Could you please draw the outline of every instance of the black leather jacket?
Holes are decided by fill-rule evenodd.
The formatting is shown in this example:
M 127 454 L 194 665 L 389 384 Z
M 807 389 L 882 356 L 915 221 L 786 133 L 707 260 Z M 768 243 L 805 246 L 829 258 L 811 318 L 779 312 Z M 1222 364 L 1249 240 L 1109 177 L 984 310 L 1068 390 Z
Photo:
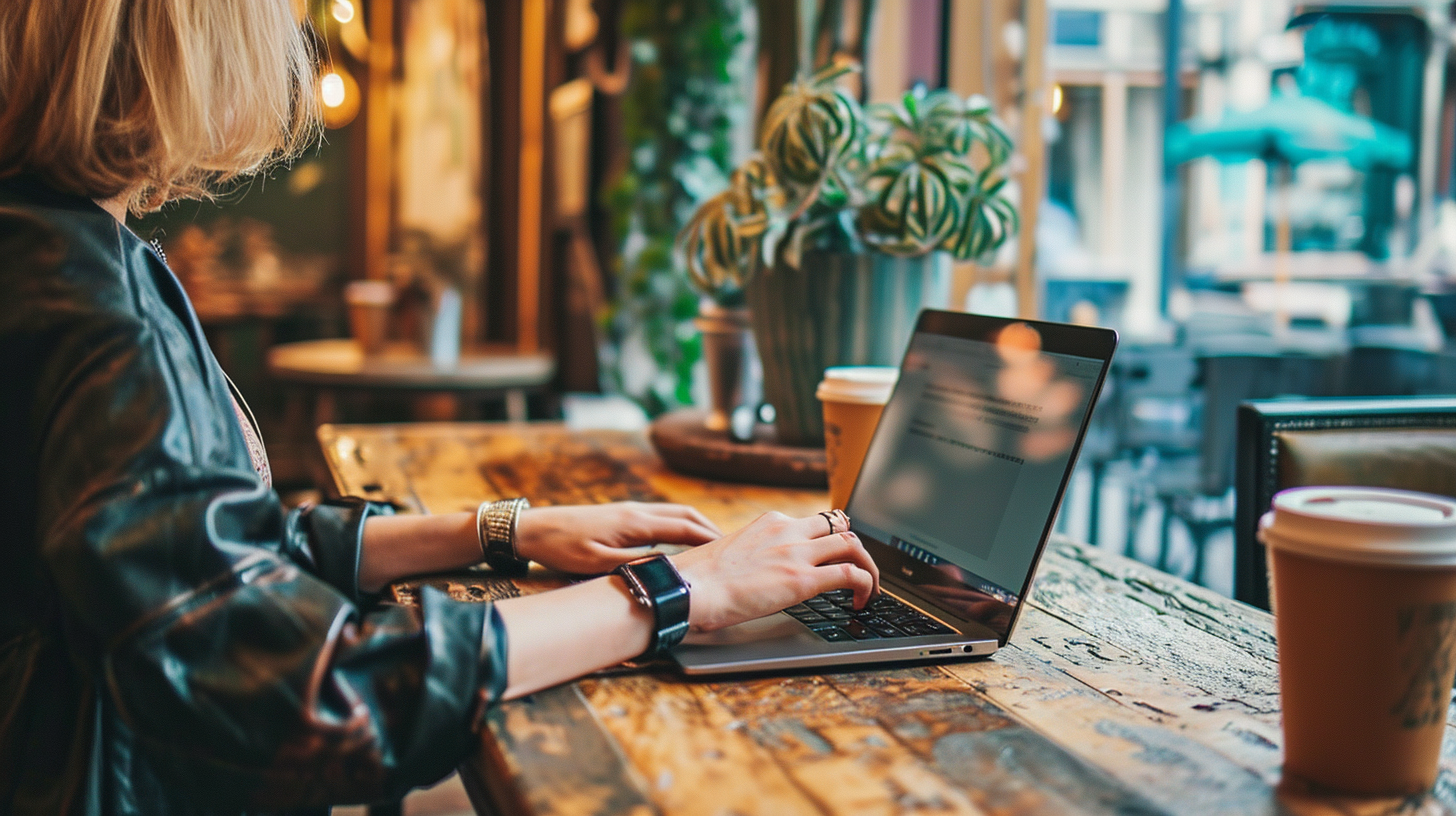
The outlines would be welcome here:
M 0 180 L 0 661 L 0 814 L 175 814 L 286 811 L 390 798 L 446 775 L 470 749 L 483 712 L 505 686 L 504 631 L 492 606 L 459 603 L 427 590 L 420 610 L 376 604 L 356 584 L 362 520 L 388 508 L 350 499 L 287 513 L 253 470 L 224 377 L 205 341 L 186 295 L 153 250 L 89 200 L 57 192 L 28 176 Z

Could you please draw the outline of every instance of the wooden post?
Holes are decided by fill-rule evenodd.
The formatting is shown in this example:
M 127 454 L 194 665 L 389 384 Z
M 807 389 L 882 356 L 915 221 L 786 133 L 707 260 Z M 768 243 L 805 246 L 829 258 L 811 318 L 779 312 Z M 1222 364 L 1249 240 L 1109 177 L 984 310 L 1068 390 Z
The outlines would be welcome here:
M 517 200 L 519 206 L 517 240 L 517 349 L 526 352 L 539 350 L 541 253 L 543 237 L 543 198 L 546 101 L 546 43 L 549 0 L 525 0 L 521 8 L 520 95 L 520 138 Z
M 395 53 L 394 35 L 394 0 L 371 0 L 369 7 L 370 47 L 368 53 L 364 183 L 365 199 L 363 232 L 365 276 L 370 279 L 387 278 L 393 203 L 392 172 L 395 158 L 393 154 L 393 109 L 392 88 Z
M 989 96 L 988 72 L 984 67 L 990 63 L 992 55 L 986 53 L 985 44 L 989 39 L 983 30 L 990 25 L 984 7 L 988 0 L 964 0 L 951 4 L 946 24 L 949 30 L 948 41 L 950 45 L 945 52 L 947 86 L 960 96 L 966 96 L 977 93 Z
M 1292 167 L 1288 161 L 1280 161 L 1275 166 L 1277 197 L 1276 247 L 1274 279 L 1275 287 L 1275 303 L 1274 328 L 1276 340 L 1281 340 L 1287 335 L 1290 320 L 1289 304 L 1290 263 L 1292 250 L 1290 190 L 1293 176 Z
M 1025 159 L 1025 167 L 1021 179 L 1021 227 L 1018 239 L 1017 265 L 1015 282 L 1019 317 L 1036 318 L 1039 312 L 1035 271 L 1036 228 L 1040 202 L 1045 181 L 1045 149 L 1042 126 L 1047 104 L 1047 90 L 1045 86 L 1045 55 L 1048 35 L 1046 0 L 1025 0 L 1023 15 L 1026 35 L 1022 73 L 1023 81 L 1022 153 Z
M 1120 71 L 1110 71 L 1103 76 L 1101 112 L 1102 116 L 1101 131 L 1102 162 L 1101 167 L 1101 226 L 1098 247 L 1101 258 L 1107 265 L 1120 268 L 1124 266 L 1123 241 L 1126 229 L 1124 220 L 1128 106 L 1128 84 L 1126 75 Z
M 950 4 L 945 24 L 949 31 L 944 55 L 947 86 L 962 98 L 977 93 L 989 96 L 990 85 L 987 66 L 992 64 L 992 56 L 986 47 L 989 39 L 984 29 L 990 26 L 987 9 L 990 0 L 958 0 Z M 950 309 L 963 310 L 969 293 L 977 283 L 977 265 L 973 262 L 957 262 L 953 265 Z
M 874 20 L 869 61 L 864 74 L 869 102 L 892 103 L 898 102 L 909 86 L 908 64 L 909 14 L 909 0 L 878 0 Z

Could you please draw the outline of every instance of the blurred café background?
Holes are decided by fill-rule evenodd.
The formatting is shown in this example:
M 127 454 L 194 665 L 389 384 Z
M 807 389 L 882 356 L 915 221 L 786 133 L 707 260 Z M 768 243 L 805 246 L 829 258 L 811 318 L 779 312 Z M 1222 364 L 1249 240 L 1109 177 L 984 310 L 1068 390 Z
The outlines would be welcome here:
M 1250 397 L 1456 394 L 1456 200 L 1456 96 L 1448 79 L 1452 33 L 1447 2 L 1296 3 L 1254 0 L 299 0 L 321 52 L 318 90 L 329 125 L 322 144 L 284 170 L 248 182 L 215 202 L 178 204 L 133 225 L 140 235 L 160 239 L 223 365 L 258 412 L 281 492 L 298 502 L 322 485 L 313 430 L 319 423 L 502 419 L 561 420 L 582 427 L 643 428 L 654 416 L 709 400 L 696 291 L 673 244 L 698 205 L 728 187 L 730 171 L 752 152 L 765 107 L 796 74 L 839 60 L 862 66 L 844 82 L 864 103 L 894 101 L 916 86 L 985 96 L 1016 147 L 1007 165 L 1021 232 L 990 255 L 953 267 L 952 308 L 1114 326 L 1124 338 L 1057 525 L 1063 532 L 1223 591 L 1232 591 L 1234 408 Z

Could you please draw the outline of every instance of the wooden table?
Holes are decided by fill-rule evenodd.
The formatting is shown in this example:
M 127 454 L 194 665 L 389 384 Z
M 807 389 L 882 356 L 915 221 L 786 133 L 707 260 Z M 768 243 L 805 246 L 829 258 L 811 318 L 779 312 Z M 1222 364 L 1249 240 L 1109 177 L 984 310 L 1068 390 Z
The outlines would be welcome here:
M 439 367 L 408 344 L 392 344 L 376 355 L 365 355 L 357 343 L 349 339 L 328 339 L 275 345 L 268 351 L 268 372 L 275 380 L 313 392 L 315 425 L 334 421 L 334 394 L 338 391 L 383 391 L 443 397 L 432 402 L 426 400 L 424 411 L 441 419 L 451 419 L 457 396 L 504 397 L 509 418 L 519 421 L 526 418 L 526 392 L 544 388 L 555 375 L 555 361 L 550 355 L 539 353 L 524 354 L 507 349 L 483 349 L 464 352 L 455 366 Z
M 491 712 L 481 752 L 462 766 L 462 775 L 481 813 L 580 814 L 819 814 L 829 813 L 1004 814 L 1295 814 L 1456 813 L 1456 752 L 1449 737 L 1435 794 L 1407 801 L 1352 801 L 1275 788 L 1281 774 L 1276 652 L 1269 615 L 1135 562 L 1059 538 L 1051 542 L 1011 645 L 982 661 L 692 682 L 665 672 L 605 673 L 502 705 Z M 637 433 L 571 431 L 559 425 L 423 424 L 384 426 L 324 426 L 318 433 L 339 492 L 390 500 L 422 513 L 473 509 L 481 499 L 525 495 L 539 504 L 664 499 L 693 503 L 728 529 L 771 509 L 805 515 L 827 505 L 823 491 L 714 483 L 666 471 Z M 512 584 L 479 572 L 426 579 L 460 598 L 504 597 L 560 583 L 545 572 Z M 408 601 L 417 582 L 396 589 Z

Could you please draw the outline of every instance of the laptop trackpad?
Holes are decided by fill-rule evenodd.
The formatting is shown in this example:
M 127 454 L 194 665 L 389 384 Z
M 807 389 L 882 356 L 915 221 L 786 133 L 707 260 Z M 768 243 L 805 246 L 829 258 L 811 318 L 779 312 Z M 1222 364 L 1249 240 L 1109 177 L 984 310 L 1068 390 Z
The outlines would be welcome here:
M 783 613 L 776 613 L 771 615 L 738 624 L 712 632 L 690 632 L 683 641 L 683 645 L 705 646 L 720 646 L 762 642 L 780 639 L 793 639 L 821 643 L 821 639 L 792 617 Z

